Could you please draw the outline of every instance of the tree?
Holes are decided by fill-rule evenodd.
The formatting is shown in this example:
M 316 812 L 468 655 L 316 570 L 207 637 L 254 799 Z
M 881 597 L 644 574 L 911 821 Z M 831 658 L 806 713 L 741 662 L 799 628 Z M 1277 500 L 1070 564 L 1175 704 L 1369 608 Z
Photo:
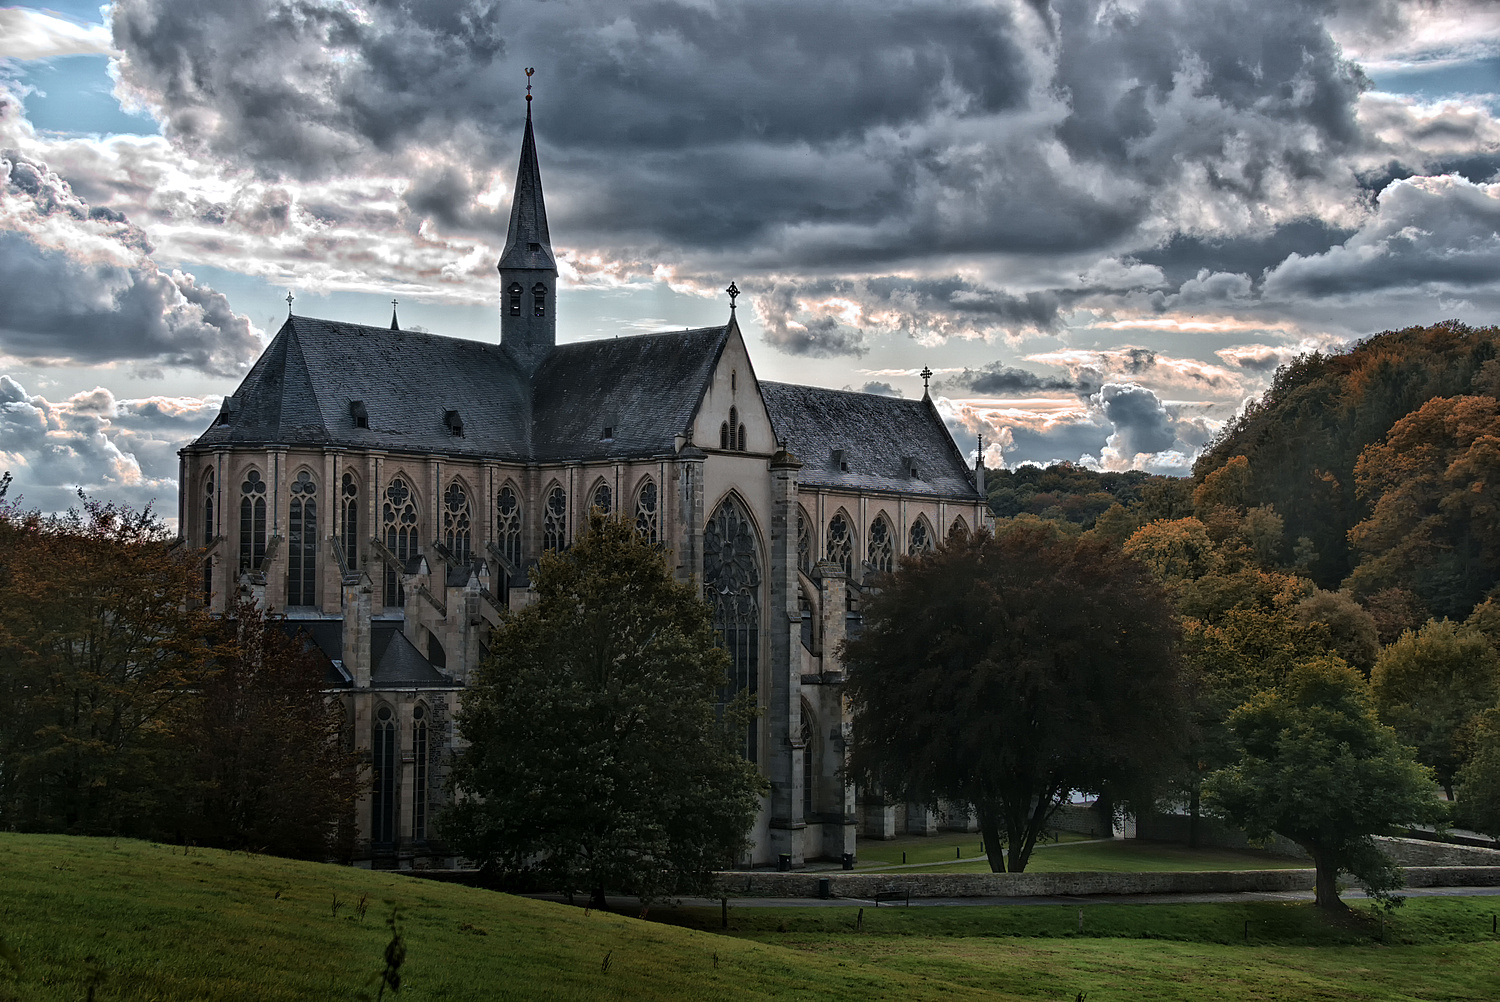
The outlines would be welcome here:
M 1297 621 L 1304 627 L 1325 630 L 1329 649 L 1368 677 L 1380 652 L 1380 645 L 1377 625 L 1370 613 L 1345 593 L 1318 590 L 1301 601 L 1296 610 Z
M 1459 825 L 1500 839 L 1500 708 L 1490 708 L 1476 718 L 1470 742 L 1470 757 L 1458 771 L 1455 780 L 1458 796 L 1454 819 Z
M 1336 883 L 1339 872 L 1351 872 L 1372 893 L 1394 903 L 1390 893 L 1402 883 L 1399 872 L 1369 838 L 1396 825 L 1431 821 L 1441 814 L 1432 792 L 1432 771 L 1414 761 L 1411 750 L 1401 745 L 1394 731 L 1378 722 L 1370 705 L 1367 682 L 1339 658 L 1322 657 L 1299 664 L 1282 684 L 1257 695 L 1229 715 L 1229 727 L 1243 752 L 1238 762 L 1207 777 L 1205 794 L 1210 806 L 1255 839 L 1279 834 L 1297 843 L 1312 857 L 1316 870 L 1316 904 L 1325 909 L 1342 909 Z
M 324 693 L 326 661 L 301 636 L 290 636 L 279 622 L 267 618 L 253 603 L 242 601 L 215 624 L 216 670 L 205 682 L 183 724 L 184 763 L 181 832 L 201 844 L 246 849 L 308 859 L 326 859 L 348 848 L 352 840 L 353 807 L 360 788 L 356 756 L 345 733 L 346 713 L 340 701 Z
M 157 819 L 164 786 L 175 778 L 176 733 L 209 669 L 208 619 L 198 606 L 201 586 L 196 553 L 173 545 L 151 510 L 137 511 L 85 499 L 82 507 L 52 519 L 0 505 L 0 775 L 0 828 L 89 834 L 150 834 Z
M 1418 633 L 1407 632 L 1381 653 L 1373 669 L 1371 680 L 1376 710 L 1381 721 L 1393 727 L 1402 741 L 1416 747 L 1418 760 L 1432 768 L 1451 801 L 1455 774 L 1467 756 L 1466 741 L 1478 714 L 1494 706 L 1500 698 L 1500 658 L 1480 631 L 1445 620 L 1428 622 Z
M 864 633 L 846 644 L 847 692 L 856 716 L 849 771 L 859 782 L 923 803 L 942 799 L 974 806 L 993 871 L 1022 871 L 1049 816 L 1075 790 L 1131 789 L 1173 760 L 1185 729 L 1184 685 L 1175 648 L 1176 629 L 1163 591 L 1140 565 L 1106 541 L 1064 536 L 1042 522 L 1005 525 L 995 536 L 983 531 L 948 540 L 933 553 L 902 559 L 898 569 L 866 603 Z
M 506 615 L 491 637 L 491 654 L 462 700 L 458 729 L 468 745 L 456 760 L 452 779 L 457 801 L 442 820 L 442 831 L 458 851 L 510 884 L 543 883 L 569 893 L 585 889 L 601 900 L 605 888 L 630 890 L 644 897 L 704 889 L 710 872 L 744 854 L 764 783 L 738 750 L 739 728 L 715 718 L 715 695 L 727 680 L 728 657 L 717 645 L 709 608 L 693 585 L 675 581 L 661 551 L 641 540 L 632 528 L 594 513 L 585 533 L 568 552 L 544 556 L 532 577 L 538 597 L 533 606 Z

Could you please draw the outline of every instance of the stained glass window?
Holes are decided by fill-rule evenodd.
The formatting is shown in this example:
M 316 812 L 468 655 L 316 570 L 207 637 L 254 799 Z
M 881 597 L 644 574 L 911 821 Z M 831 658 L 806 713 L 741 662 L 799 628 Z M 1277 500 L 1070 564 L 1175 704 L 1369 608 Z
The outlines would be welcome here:
M 888 572 L 892 571 L 894 549 L 892 532 L 888 520 L 881 515 L 870 525 L 867 560 L 872 569 L 878 572 Z
M 264 559 L 267 541 L 266 533 L 267 523 L 266 485 L 257 471 L 251 469 L 242 483 L 242 493 L 240 511 L 240 570 L 259 570 Z
M 444 531 L 444 542 L 458 564 L 464 566 L 469 564 L 472 552 L 471 513 L 469 500 L 466 492 L 459 482 L 455 481 L 445 490 L 443 519 Z
M 429 802 L 429 732 L 426 709 L 419 703 L 413 710 L 413 839 L 419 842 L 425 841 L 427 836 L 427 821 Z
M 828 529 L 827 559 L 840 565 L 846 574 L 852 574 L 852 557 L 853 545 L 847 517 L 841 512 L 831 518 Z
M 761 575 L 755 532 L 739 501 L 731 495 L 716 509 L 704 532 L 704 577 L 707 596 L 714 608 L 714 624 L 731 659 L 730 677 L 720 691 L 719 704 L 721 710 L 741 692 L 758 692 L 759 646 L 761 633 L 760 598 Z M 757 760 L 757 727 L 753 721 L 748 727 L 743 746 L 746 758 Z
M 949 531 L 949 536 L 951 537 L 967 535 L 969 531 L 967 524 L 961 515 L 954 519 Z
M 932 536 L 930 528 L 924 517 L 920 517 L 913 523 L 909 531 L 909 542 L 908 553 L 913 556 L 929 551 L 932 547 Z
M 203 543 L 206 547 L 212 544 L 216 535 L 215 516 L 215 480 L 214 475 L 211 470 L 205 478 L 204 489 L 204 520 Z
M 341 536 L 347 567 L 352 570 L 357 568 L 359 544 L 358 525 L 359 521 L 358 484 L 352 473 L 346 472 L 342 475 L 341 500 Z
M 522 548 L 521 543 L 521 512 L 517 492 L 511 484 L 505 484 L 500 490 L 497 496 L 497 532 L 502 552 L 513 569 L 519 569 L 521 565 Z
M 544 551 L 560 551 L 567 546 L 567 495 L 560 486 L 554 485 L 548 492 L 545 502 L 543 523 L 542 546 Z
M 659 541 L 658 489 L 654 480 L 648 477 L 642 483 L 638 491 L 636 507 L 636 526 L 638 534 L 648 543 L 654 544 Z
M 396 800 L 396 778 L 398 758 L 394 714 L 389 706 L 382 705 L 377 709 L 372 734 L 372 797 L 371 842 L 378 845 L 389 846 L 395 842 Z
M 613 497 L 611 488 L 608 484 L 601 482 L 595 487 L 591 501 L 591 507 L 597 509 L 603 514 L 610 514 L 613 509 Z
M 797 512 L 797 528 L 798 566 L 802 573 L 811 576 L 814 561 L 811 534 L 811 521 L 803 508 L 799 504 Z
M 309 472 L 305 470 L 298 473 L 290 488 L 290 504 L 288 524 L 288 564 L 287 605 L 292 606 L 316 606 L 316 573 L 317 529 L 316 486 Z
M 386 565 L 384 575 L 384 604 L 388 607 L 404 606 L 405 597 L 400 575 L 405 571 L 405 562 L 419 552 L 417 529 L 418 514 L 414 495 L 404 478 L 398 476 L 392 479 L 386 489 L 382 506 L 382 520 L 386 545 L 401 562 L 401 566 Z

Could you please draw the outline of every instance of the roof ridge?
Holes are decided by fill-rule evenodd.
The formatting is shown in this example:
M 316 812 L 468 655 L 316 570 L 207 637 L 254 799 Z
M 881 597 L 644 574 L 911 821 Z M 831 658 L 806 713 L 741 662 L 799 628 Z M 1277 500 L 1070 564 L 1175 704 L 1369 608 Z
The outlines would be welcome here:
M 922 401 L 909 398 L 849 389 L 838 389 L 807 384 L 790 383 L 766 380 L 761 382 L 761 386 L 784 387 L 797 390 L 842 394 L 898 403 L 913 404 L 918 404 Z
M 720 325 L 694 328 L 676 329 L 672 330 L 594 338 L 589 340 L 568 342 L 556 345 L 555 350 L 574 349 L 579 347 L 624 342 L 634 342 L 646 339 L 670 337 L 679 337 L 685 334 L 699 334 L 711 332 L 724 333 L 728 325 Z

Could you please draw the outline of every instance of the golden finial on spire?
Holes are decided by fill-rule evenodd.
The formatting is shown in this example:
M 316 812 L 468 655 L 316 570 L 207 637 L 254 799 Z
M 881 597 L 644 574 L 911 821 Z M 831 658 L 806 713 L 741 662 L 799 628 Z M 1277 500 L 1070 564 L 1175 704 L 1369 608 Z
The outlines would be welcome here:
M 531 95 L 532 85 L 530 79 L 536 70 L 532 67 L 526 67 L 525 72 L 528 79 L 526 97 L 529 113 L 530 104 L 532 100 L 532 93 Z

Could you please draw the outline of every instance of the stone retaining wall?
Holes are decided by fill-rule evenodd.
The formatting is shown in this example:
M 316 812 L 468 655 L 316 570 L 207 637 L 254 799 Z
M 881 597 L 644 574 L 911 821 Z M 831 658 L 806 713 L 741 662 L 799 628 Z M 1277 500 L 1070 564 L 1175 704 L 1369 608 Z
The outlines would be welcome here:
M 875 874 L 839 872 L 727 872 L 718 874 L 719 893 L 733 897 L 818 897 L 821 879 L 829 880 L 832 897 L 869 900 L 880 894 L 895 893 L 917 898 L 1014 897 L 1307 891 L 1314 887 L 1314 872 L 1310 869 L 1126 873 L 985 873 L 951 874 L 906 872 Z M 1461 886 L 1500 886 L 1500 867 L 1410 867 L 1406 869 L 1408 887 Z

